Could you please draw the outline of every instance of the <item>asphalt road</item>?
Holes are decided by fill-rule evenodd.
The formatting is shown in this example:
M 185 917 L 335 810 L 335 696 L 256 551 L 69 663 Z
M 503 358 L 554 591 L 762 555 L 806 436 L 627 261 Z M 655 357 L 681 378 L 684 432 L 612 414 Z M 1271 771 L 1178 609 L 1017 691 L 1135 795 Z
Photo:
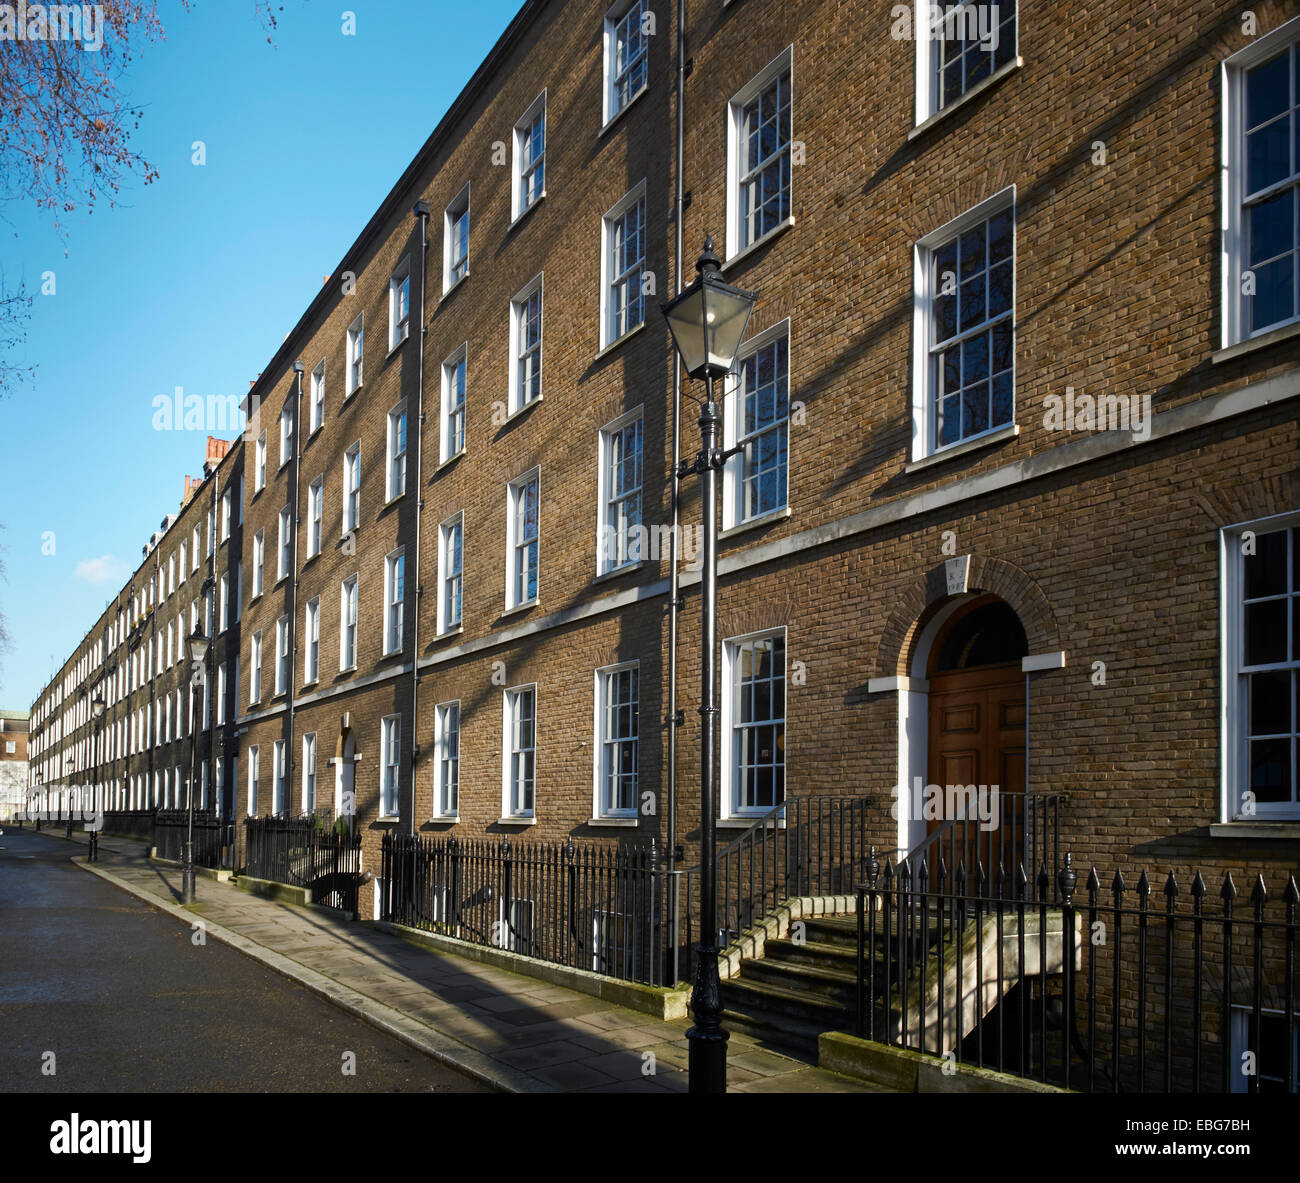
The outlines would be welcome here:
M 189 928 L 68 862 L 75 849 L 62 840 L 6 827 L 0 842 L 0 1093 L 63 1092 L 487 1092 L 486 1087 L 388 1037 L 217 941 L 193 946 Z M 345 1052 L 355 1060 L 355 1075 L 344 1074 Z M 54 1075 L 41 1071 L 52 1062 Z

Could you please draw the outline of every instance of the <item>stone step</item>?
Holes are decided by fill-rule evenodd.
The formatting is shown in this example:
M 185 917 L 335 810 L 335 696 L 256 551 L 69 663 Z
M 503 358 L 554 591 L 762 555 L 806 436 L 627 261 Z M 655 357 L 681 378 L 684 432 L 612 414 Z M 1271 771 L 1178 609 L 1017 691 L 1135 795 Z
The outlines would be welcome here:
M 846 1029 L 845 1025 L 853 1020 L 853 1008 L 814 990 L 740 977 L 722 982 L 722 999 L 724 1007 L 757 1016 L 779 1016 L 823 1025 L 822 1030 Z
M 765 983 L 800 991 L 830 999 L 842 1006 L 851 1008 L 855 1006 L 856 986 L 857 980 L 855 972 L 827 966 L 808 965 L 765 958 L 760 960 L 751 960 L 742 963 L 739 980 Z
M 805 1022 L 789 1017 L 724 1009 L 722 1019 L 724 1029 L 746 1034 L 759 1041 L 761 1045 L 786 1056 L 816 1065 L 818 1058 L 818 1037 L 826 1028 L 819 1024 Z

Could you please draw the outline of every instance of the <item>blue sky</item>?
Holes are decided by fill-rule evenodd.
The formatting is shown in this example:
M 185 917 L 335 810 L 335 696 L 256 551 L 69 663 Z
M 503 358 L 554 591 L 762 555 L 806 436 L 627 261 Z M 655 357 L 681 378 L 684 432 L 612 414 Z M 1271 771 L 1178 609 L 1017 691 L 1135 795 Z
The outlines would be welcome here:
M 192 0 L 189 13 L 175 0 L 159 0 L 167 40 L 146 45 L 122 85 L 146 116 L 131 143 L 162 173 L 150 186 L 131 181 L 119 206 L 65 217 L 66 244 L 47 213 L 10 206 L 0 211 L 0 261 L 7 281 L 39 293 L 44 273 L 54 271 L 55 294 L 36 296 L 25 345 L 14 361 L 38 364 L 35 380 L 0 402 L 0 538 L 7 573 L 0 594 L 12 644 L 0 657 L 0 709 L 25 709 L 116 593 L 164 515 L 177 509 L 186 473 L 200 475 L 206 432 L 153 430 L 154 398 L 182 386 L 186 394 L 243 395 L 514 15 L 521 0 L 479 0 L 471 6 L 440 0 L 284 0 L 272 48 L 249 0 Z M 343 36 L 341 12 L 355 12 L 355 35 Z M 206 164 L 190 162 L 196 140 L 205 144 Z

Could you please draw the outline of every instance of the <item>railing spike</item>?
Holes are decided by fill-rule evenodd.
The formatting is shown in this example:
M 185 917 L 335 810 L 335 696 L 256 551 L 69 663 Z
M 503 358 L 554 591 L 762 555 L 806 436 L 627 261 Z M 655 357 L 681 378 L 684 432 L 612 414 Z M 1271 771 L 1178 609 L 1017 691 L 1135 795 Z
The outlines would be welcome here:
M 1145 868 L 1140 874 L 1137 886 L 1137 891 L 1140 898 L 1146 898 L 1150 893 L 1150 885 Z
M 1256 880 L 1251 893 L 1251 900 L 1257 907 L 1261 907 L 1266 901 L 1268 897 L 1267 889 L 1261 873 L 1257 873 Z
M 1300 904 L 1300 888 L 1298 888 L 1295 876 L 1292 873 L 1289 877 L 1287 886 L 1283 894 L 1283 902 L 1289 905 L 1293 905 Z
M 1117 870 L 1113 880 L 1111 890 L 1117 896 L 1121 895 L 1126 889 L 1122 872 Z
M 1094 863 L 1091 868 L 1086 884 L 1087 890 L 1091 893 L 1095 893 L 1099 891 L 1101 885 L 1097 869 Z
M 1171 901 L 1179 895 L 1179 889 L 1175 875 L 1172 869 L 1169 872 L 1163 891 L 1167 898 Z
M 1225 871 L 1223 884 L 1220 893 L 1220 898 L 1227 902 L 1236 899 L 1238 893 L 1232 878 L 1230 871 Z
M 1200 871 L 1198 870 L 1193 881 L 1191 889 L 1191 894 L 1195 900 L 1202 900 L 1208 890 Z

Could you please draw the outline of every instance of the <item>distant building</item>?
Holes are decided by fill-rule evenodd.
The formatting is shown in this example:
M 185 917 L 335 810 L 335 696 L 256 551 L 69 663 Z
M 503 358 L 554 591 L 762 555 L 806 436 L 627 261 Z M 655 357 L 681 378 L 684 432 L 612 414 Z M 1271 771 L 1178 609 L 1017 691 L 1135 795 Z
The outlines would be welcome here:
M 12 819 L 21 808 L 26 798 L 28 777 L 28 714 L 24 711 L 0 710 L 0 821 Z

